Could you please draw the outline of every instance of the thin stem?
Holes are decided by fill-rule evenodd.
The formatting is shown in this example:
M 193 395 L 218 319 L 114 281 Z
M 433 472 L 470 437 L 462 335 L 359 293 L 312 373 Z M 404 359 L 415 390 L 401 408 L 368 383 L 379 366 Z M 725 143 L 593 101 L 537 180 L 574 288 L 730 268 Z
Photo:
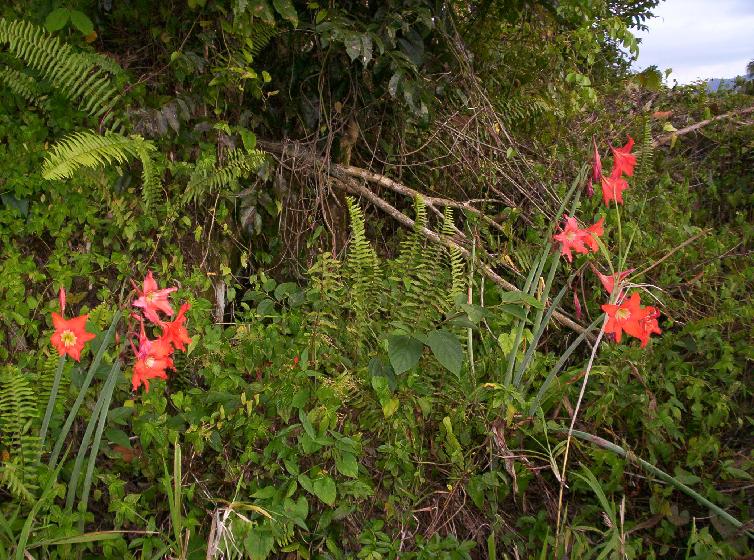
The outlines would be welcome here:
M 45 440 L 52 414 L 53 414 L 65 362 L 65 354 L 59 358 L 57 367 L 54 376 L 53 384 L 51 390 L 41 428 L 39 437 L 40 441 L 40 453 L 44 446 Z
M 605 316 L 601 327 L 589 359 L 577 402 L 572 417 L 566 441 L 563 463 L 560 475 L 560 488 L 559 492 L 555 542 L 558 543 L 559 537 L 562 504 L 564 491 L 566 480 L 566 470 L 573 430 L 583 398 L 599 345 L 604 334 L 605 328 L 608 318 Z

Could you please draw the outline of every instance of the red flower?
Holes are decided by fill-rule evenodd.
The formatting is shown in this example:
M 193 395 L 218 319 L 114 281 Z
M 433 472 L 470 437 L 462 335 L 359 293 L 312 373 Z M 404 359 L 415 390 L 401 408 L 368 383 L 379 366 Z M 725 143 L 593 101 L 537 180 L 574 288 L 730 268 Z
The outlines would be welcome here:
M 145 317 L 156 324 L 160 321 L 157 311 L 163 312 L 168 316 L 172 316 L 174 311 L 167 298 L 169 294 L 178 289 L 174 287 L 160 290 L 153 276 L 151 271 L 149 271 L 143 283 L 143 292 L 135 286 L 139 296 L 133 303 L 134 306 L 143 308 Z
M 623 204 L 622 192 L 628 188 L 628 184 L 624 178 L 621 175 L 620 169 L 615 168 L 610 176 L 602 176 L 602 194 L 605 205 L 609 207 L 610 201 L 615 200 L 617 204 Z
M 299 361 L 299 357 L 297 356 L 295 356 L 293 360 L 294 365 L 298 365 Z
M 645 307 L 646 314 L 640 321 L 640 325 L 642 332 L 642 336 L 638 337 L 641 341 L 641 347 L 643 348 L 647 345 L 649 338 L 652 333 L 661 334 L 661 330 L 659 327 L 657 319 L 660 315 L 659 310 L 651 306 Z
M 634 171 L 634 167 L 636 164 L 636 155 L 630 153 L 634 143 L 633 137 L 628 136 L 628 142 L 623 147 L 617 148 L 611 147 L 614 157 L 613 174 L 618 174 L 622 173 L 628 176 L 633 176 Z
M 149 391 L 149 380 L 157 378 L 163 379 L 167 379 L 166 369 L 173 369 L 173 361 L 170 357 L 173 351 L 171 345 L 166 341 L 162 339 L 150 340 L 143 334 L 143 328 L 140 338 L 140 346 L 136 354 L 137 360 L 133 368 L 132 383 L 132 387 L 134 391 L 143 384 L 147 392 Z
M 184 325 L 186 321 L 185 313 L 191 308 L 190 303 L 184 303 L 181 307 L 175 319 L 171 322 L 166 322 L 160 321 L 159 324 L 162 330 L 161 339 L 171 344 L 174 348 L 185 352 L 185 344 L 191 344 L 191 338 L 189 338 L 187 330 Z
M 615 273 L 614 275 L 606 275 L 601 273 L 593 267 L 593 269 L 597 275 L 604 288 L 608 294 L 612 294 L 615 284 L 616 280 L 620 283 L 632 272 L 636 269 L 631 269 L 624 271 Z M 620 297 L 620 294 L 617 296 Z
M 574 291 L 573 296 L 573 300 L 575 311 L 575 315 L 577 319 L 581 319 L 582 315 L 582 308 L 576 291 Z
M 64 315 L 66 303 L 66 294 L 63 286 L 61 286 L 59 292 L 59 302 L 61 313 L 62 314 Z
M 569 262 L 572 262 L 572 257 L 571 250 L 584 254 L 588 253 L 589 251 L 596 252 L 598 249 L 597 237 L 603 234 L 603 226 L 604 218 L 600 218 L 598 222 L 585 229 L 580 229 L 575 218 L 571 217 L 566 217 L 566 224 L 561 233 L 555 235 L 553 238 L 561 243 L 561 254 L 565 255 Z
M 650 306 L 642 308 L 639 293 L 635 291 L 629 299 L 620 304 L 605 304 L 601 307 L 608 317 L 605 333 L 615 335 L 616 342 L 620 342 L 623 332 L 642 341 L 641 347 L 645 347 L 651 334 L 661 332 L 657 322 L 659 311 L 655 308 Z
M 84 315 L 68 320 L 53 311 L 52 318 L 55 331 L 51 338 L 51 342 L 61 356 L 68 355 L 76 361 L 80 361 L 80 355 L 86 343 L 95 338 L 94 334 L 85 331 L 88 315 Z

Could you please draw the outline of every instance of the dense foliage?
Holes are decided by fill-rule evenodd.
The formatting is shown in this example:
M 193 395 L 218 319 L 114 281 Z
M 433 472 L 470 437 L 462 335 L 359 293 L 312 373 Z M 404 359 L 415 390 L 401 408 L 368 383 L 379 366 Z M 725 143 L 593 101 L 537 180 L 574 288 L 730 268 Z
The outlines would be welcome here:
M 702 85 L 666 88 L 656 70 L 630 74 L 630 58 L 640 46 L 631 33 L 647 24 L 657 0 L 414 0 L 314 2 L 287 0 L 9 1 L 0 11 L 0 558 L 38 558 L 743 558 L 752 553 L 754 388 L 751 379 L 754 331 L 754 156 L 753 97 L 744 89 L 710 95 Z M 626 288 L 663 314 L 649 342 L 609 340 L 600 312 Z M 594 151 L 628 180 L 622 205 L 604 204 L 593 169 Z M 608 144 L 621 147 L 630 134 L 638 161 L 622 170 Z M 627 282 L 606 294 L 596 272 L 609 273 L 633 268 Z M 598 230 L 568 238 L 564 214 Z M 566 261 L 557 239 L 587 241 Z M 172 328 L 171 347 L 149 346 Z M 71 335 L 83 343 L 59 358 Z M 182 311 L 166 324 L 170 304 Z

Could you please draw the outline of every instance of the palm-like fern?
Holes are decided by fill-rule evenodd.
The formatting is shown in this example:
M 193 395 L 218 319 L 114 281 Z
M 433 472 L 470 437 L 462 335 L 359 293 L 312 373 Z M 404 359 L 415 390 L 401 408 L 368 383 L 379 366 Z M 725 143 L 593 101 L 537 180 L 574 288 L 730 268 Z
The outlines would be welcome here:
M 4 447 L 9 455 L 8 461 L 0 463 L 0 482 L 20 499 L 31 500 L 36 486 L 36 467 L 40 449 L 39 439 L 32 431 L 34 422 L 37 417 L 37 401 L 30 383 L 26 376 L 16 368 L 10 367 L 0 370 L 0 446 Z
M 634 182 L 636 186 L 644 186 L 645 182 L 647 181 L 652 163 L 652 159 L 654 154 L 652 137 L 651 122 L 649 118 L 645 116 L 641 144 L 638 153 L 638 162 L 634 177 Z
M 0 47 L 5 46 L 8 53 L 37 73 L 39 77 L 76 104 L 78 108 L 99 121 L 100 126 L 106 126 L 115 131 L 121 126 L 113 111 L 120 94 L 112 78 L 113 64 L 107 64 L 102 56 L 77 52 L 70 46 L 53 37 L 40 27 L 25 21 L 10 21 L 0 17 Z M 3 74 L 0 79 L 10 84 L 8 77 L 17 78 L 17 75 Z
M 25 99 L 32 104 L 43 107 L 43 98 L 36 80 L 30 76 L 10 67 L 0 69 L 0 82 L 4 83 L 13 93 Z
M 265 154 L 258 150 L 235 149 L 228 152 L 222 165 L 217 165 L 214 156 L 202 158 L 193 168 L 184 196 L 184 202 L 194 201 L 209 193 L 214 192 L 218 189 L 236 183 L 239 178 L 247 176 L 257 171 L 265 163 Z
M 142 164 L 143 199 L 147 208 L 152 205 L 161 187 L 161 179 L 159 169 L 153 158 L 156 148 L 151 142 L 137 135 L 127 136 L 111 132 L 101 135 L 90 131 L 73 133 L 60 140 L 50 148 L 43 167 L 43 178 L 50 180 L 70 179 L 80 168 L 94 168 L 115 163 L 124 164 L 135 158 L 140 160 Z

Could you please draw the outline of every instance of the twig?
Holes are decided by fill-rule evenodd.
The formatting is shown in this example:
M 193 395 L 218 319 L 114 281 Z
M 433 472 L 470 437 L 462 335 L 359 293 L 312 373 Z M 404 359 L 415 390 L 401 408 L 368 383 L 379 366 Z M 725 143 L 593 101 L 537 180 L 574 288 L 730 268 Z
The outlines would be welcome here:
M 647 268 L 635 274 L 634 276 L 638 276 L 646 273 L 656 267 L 677 252 L 688 245 L 692 243 L 701 237 L 709 233 L 710 229 L 705 229 L 688 239 L 683 242 L 671 250 L 662 257 Z
M 754 106 L 743 109 L 733 111 L 704 120 L 684 128 L 678 130 L 672 133 L 661 136 L 652 142 L 652 147 L 658 147 L 670 141 L 674 137 L 681 136 L 695 131 L 717 121 L 731 118 L 737 116 L 754 112 Z

